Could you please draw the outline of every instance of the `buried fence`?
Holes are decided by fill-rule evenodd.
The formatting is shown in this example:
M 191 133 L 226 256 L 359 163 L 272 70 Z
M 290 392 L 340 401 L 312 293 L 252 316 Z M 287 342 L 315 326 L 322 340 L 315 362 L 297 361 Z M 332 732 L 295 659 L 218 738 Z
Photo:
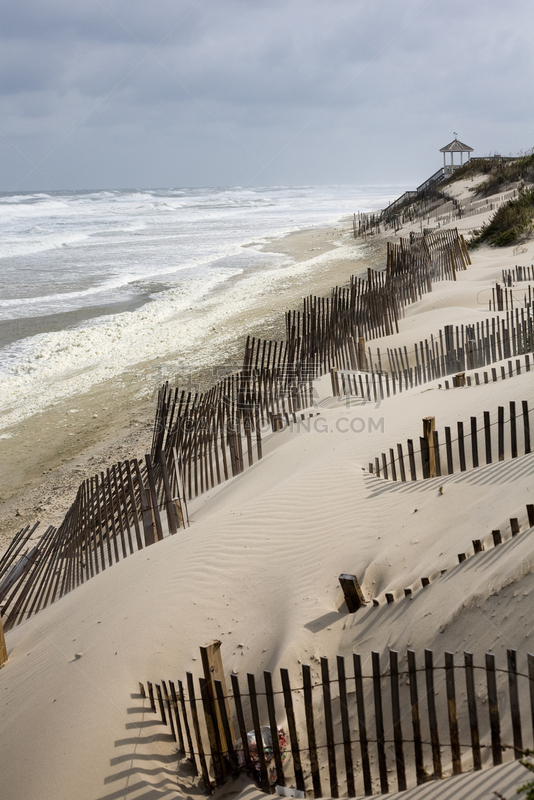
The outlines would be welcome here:
M 383 453 L 369 464 L 369 472 L 386 479 L 406 481 L 408 473 L 412 481 L 462 472 L 479 466 L 483 463 L 487 464 L 531 453 L 530 419 L 527 401 L 522 401 L 520 414 L 514 401 L 509 402 L 509 415 L 506 420 L 504 405 L 497 408 L 497 419 L 492 422 L 490 412 L 484 411 L 481 426 L 476 416 L 471 417 L 467 433 L 463 421 L 457 421 L 457 435 L 453 438 L 450 426 L 444 429 L 444 443 L 435 427 L 435 417 L 423 418 L 423 435 L 419 440 L 420 448 L 414 449 L 414 440 L 408 439 L 406 443 L 406 455 L 401 443 L 397 443 L 396 450 L 389 448 L 389 454 Z M 420 466 L 418 471 L 416 456 L 419 456 Z
M 414 344 L 410 351 L 406 348 L 388 348 L 382 353 L 378 347 L 374 354 L 364 346 L 356 351 L 349 367 L 331 369 L 333 396 L 350 395 L 377 400 L 462 371 L 478 369 L 505 359 L 525 357 L 525 370 L 530 371 L 530 353 L 534 351 L 534 307 L 530 304 L 525 308 L 509 310 L 503 318 L 498 317 L 468 325 L 455 326 L 447 325 L 434 336 Z
M 534 740 L 534 655 L 519 658 L 515 650 L 508 650 L 506 668 L 498 667 L 494 654 L 485 653 L 483 663 L 475 663 L 473 654 L 465 651 L 460 664 L 449 651 L 438 661 L 431 650 L 425 650 L 422 662 L 411 649 L 403 656 L 390 649 L 386 659 L 375 651 L 364 664 L 360 655 L 336 657 L 334 670 L 327 657 L 303 666 L 297 689 L 287 669 L 280 669 L 280 680 L 267 670 L 260 681 L 248 673 L 245 688 L 236 673 L 231 674 L 231 692 L 227 691 L 218 649 L 220 641 L 200 649 L 220 659 L 203 657 L 204 673 L 197 684 L 189 671 L 184 681 L 140 684 L 141 695 L 150 699 L 152 711 L 159 713 L 163 724 L 168 724 L 181 756 L 188 759 L 209 793 L 230 773 L 242 768 L 251 774 L 265 792 L 271 792 L 273 784 L 290 787 L 304 793 L 312 789 L 314 796 L 353 797 L 406 789 L 417 784 L 522 758 Z
M 162 451 L 157 463 L 147 454 L 144 463 L 135 459 L 117 464 L 83 482 L 64 520 L 58 528 L 50 527 L 36 540 L 36 525 L 22 529 L 13 540 L 0 562 L 0 607 L 4 623 L 4 630 L 8 630 L 120 560 L 189 524 L 178 454 L 175 448 L 169 460 Z

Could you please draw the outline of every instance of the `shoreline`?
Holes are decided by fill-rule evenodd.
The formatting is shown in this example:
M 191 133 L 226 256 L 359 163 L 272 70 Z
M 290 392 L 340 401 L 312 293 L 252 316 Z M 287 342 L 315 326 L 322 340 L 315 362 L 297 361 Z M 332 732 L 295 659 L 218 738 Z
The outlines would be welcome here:
M 113 378 L 96 383 L 87 390 L 63 398 L 44 410 L 30 416 L 0 432 L 0 471 L 4 476 L 0 490 L 0 553 L 18 530 L 41 519 L 41 526 L 60 523 L 70 504 L 81 481 L 121 459 L 129 457 L 142 457 L 150 448 L 157 393 L 164 380 L 185 387 L 192 385 L 204 391 L 215 378 L 216 363 L 194 364 L 187 370 L 170 356 L 157 357 L 128 368 Z M 333 286 L 346 284 L 352 274 L 365 271 L 368 266 L 382 266 L 383 242 L 375 241 L 365 244 L 354 239 L 348 217 L 338 223 L 294 231 L 266 242 L 248 244 L 261 252 L 287 256 L 287 265 L 272 269 L 274 283 L 266 283 L 264 292 L 256 296 L 254 304 L 240 312 L 234 313 L 215 331 L 205 331 L 203 354 L 218 357 L 221 364 L 241 363 L 246 335 L 264 338 L 280 339 L 284 337 L 284 311 L 299 307 L 305 294 L 327 294 Z M 240 284 L 239 277 L 228 280 L 224 290 Z M 212 302 L 217 303 L 217 289 Z

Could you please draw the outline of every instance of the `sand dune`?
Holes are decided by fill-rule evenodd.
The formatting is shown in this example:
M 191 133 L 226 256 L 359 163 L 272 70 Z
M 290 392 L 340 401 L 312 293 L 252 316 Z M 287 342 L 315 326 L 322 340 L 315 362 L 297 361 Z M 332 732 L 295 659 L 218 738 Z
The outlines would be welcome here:
M 533 646 L 532 606 L 534 550 L 524 505 L 534 500 L 534 460 L 532 454 L 445 477 L 403 484 L 381 479 L 367 472 L 368 462 L 397 443 L 422 435 L 422 417 L 435 415 L 437 429 L 513 401 L 527 400 L 534 408 L 534 383 L 530 372 L 508 380 L 447 391 L 436 381 L 384 400 L 379 406 L 333 400 L 317 407 L 313 425 L 289 428 L 269 438 L 261 462 L 190 503 L 191 527 L 125 559 L 7 634 L 9 660 L 0 672 L 0 787 L 5 800 L 82 800 L 198 796 L 200 789 L 185 773 L 177 781 L 175 745 L 138 694 L 138 682 L 200 672 L 199 645 L 220 638 L 225 669 L 242 675 L 287 667 L 296 680 L 303 661 L 311 664 L 313 678 L 320 676 L 318 657 L 360 653 L 366 667 L 374 649 L 385 659 L 387 649 L 462 653 L 466 649 L 480 657 L 490 649 L 502 663 L 508 647 L 524 656 Z M 371 342 L 371 349 L 413 344 L 450 323 L 462 324 L 486 317 L 488 308 L 477 300 L 505 268 L 518 262 L 509 248 L 497 253 L 480 250 L 457 282 L 434 283 L 433 291 L 408 309 L 398 335 Z M 500 768 L 420 787 L 401 795 L 408 800 L 490 797 L 497 787 L 509 798 L 527 773 L 515 763 Z M 355 614 L 347 614 L 337 576 L 343 572 L 356 574 L 367 599 L 378 598 L 379 608 L 370 603 Z M 520 518 L 521 533 L 459 565 L 457 554 L 472 549 L 472 539 L 489 539 L 493 528 L 506 532 L 510 517 Z M 219 791 L 221 796 L 239 794 L 245 800 L 260 796 L 254 787 L 241 780 Z M 332 394 L 328 376 L 317 387 L 318 398 Z M 364 420 L 362 433 L 349 431 L 354 419 Z M 423 591 L 420 580 L 423 575 L 436 577 Z M 395 594 L 395 603 L 385 603 L 385 592 Z M 404 588 L 413 588 L 413 596 L 404 598 Z

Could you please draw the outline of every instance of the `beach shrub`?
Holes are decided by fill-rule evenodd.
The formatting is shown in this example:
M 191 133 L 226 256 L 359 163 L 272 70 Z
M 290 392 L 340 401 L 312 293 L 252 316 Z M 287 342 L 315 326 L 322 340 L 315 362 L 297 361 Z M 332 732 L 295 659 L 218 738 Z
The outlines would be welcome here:
M 489 172 L 487 179 L 474 188 L 475 195 L 486 197 L 500 192 L 507 186 L 513 183 L 521 182 L 526 183 L 534 183 L 534 154 L 530 153 L 519 157 L 511 161 L 494 162 L 493 167 Z
M 534 800 L 534 780 L 532 780 L 517 789 L 517 794 L 523 796 L 521 800 Z M 521 764 L 526 767 L 529 771 L 534 773 L 534 764 L 528 757 L 521 759 Z M 527 756 L 532 756 L 534 752 L 530 751 L 527 751 Z
M 509 201 L 500 207 L 486 225 L 475 231 L 470 241 L 470 246 L 476 247 L 484 243 L 499 247 L 510 245 L 530 235 L 533 231 L 534 205 L 534 189 L 521 189 L 517 197 Z

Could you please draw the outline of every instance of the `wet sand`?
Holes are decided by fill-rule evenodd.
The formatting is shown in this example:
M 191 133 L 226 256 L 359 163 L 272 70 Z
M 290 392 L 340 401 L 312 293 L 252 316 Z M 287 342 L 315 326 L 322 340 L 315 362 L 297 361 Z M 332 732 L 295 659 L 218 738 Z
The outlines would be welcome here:
M 366 270 L 368 266 L 384 266 L 383 243 L 377 240 L 364 244 L 353 239 L 350 221 L 344 220 L 338 225 L 295 232 L 265 244 L 252 244 L 256 249 L 286 255 L 289 259 L 286 278 L 269 281 L 246 310 L 229 313 L 225 323 L 216 330 L 208 328 L 198 353 L 198 362 L 186 368 L 168 356 L 154 358 L 95 386 L 89 391 L 66 398 L 46 410 L 0 432 L 0 551 L 22 526 L 41 520 L 43 526 L 59 524 L 72 501 L 81 481 L 112 464 L 128 457 L 141 457 L 150 449 L 157 390 L 165 380 L 185 388 L 207 389 L 216 379 L 218 365 L 240 368 L 246 335 L 268 338 L 282 338 L 284 334 L 284 311 L 298 307 L 306 294 L 327 294 L 332 286 L 346 284 L 352 274 Z M 306 266 L 307 262 L 325 253 L 333 255 L 327 262 Z M 291 268 L 291 263 L 302 265 L 300 273 Z

